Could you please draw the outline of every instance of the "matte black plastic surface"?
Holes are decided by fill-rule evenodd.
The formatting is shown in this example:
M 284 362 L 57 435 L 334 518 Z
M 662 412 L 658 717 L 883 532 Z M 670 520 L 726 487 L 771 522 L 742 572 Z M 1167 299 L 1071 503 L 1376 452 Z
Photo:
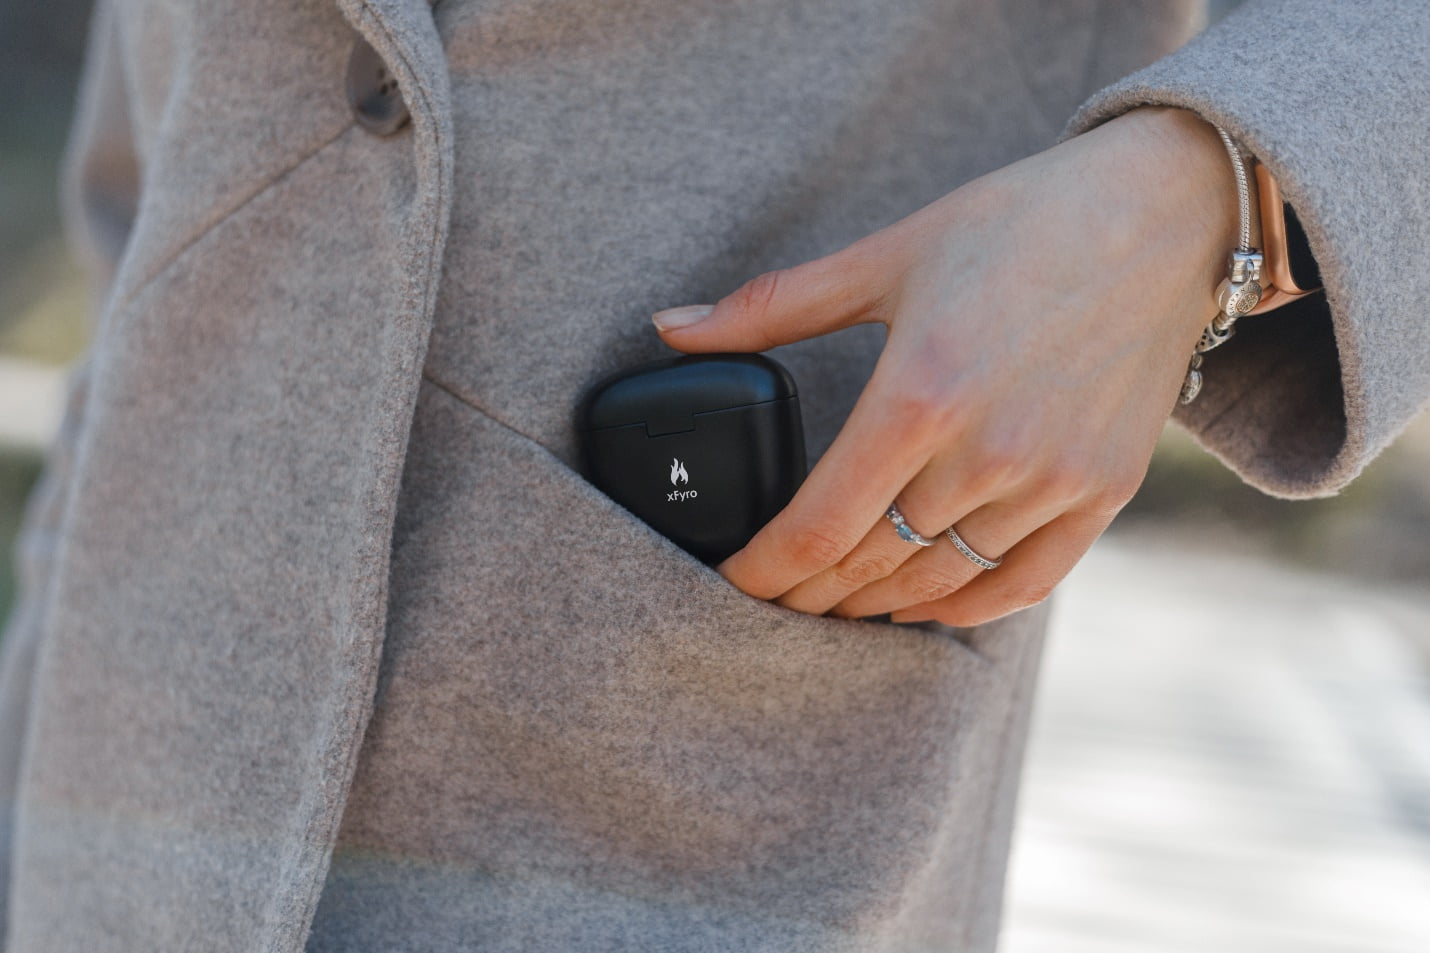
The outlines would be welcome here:
M 798 399 L 793 380 L 780 365 L 760 355 L 695 355 L 644 365 L 602 381 L 588 395 L 577 417 L 586 474 L 593 484 L 696 557 L 713 564 L 738 550 L 791 499 L 805 475 L 806 462 Z
M 689 355 L 645 364 L 605 378 L 592 388 L 582 408 L 578 429 L 587 431 L 644 422 L 652 436 L 693 429 L 693 415 L 797 396 L 794 381 L 782 366 L 763 355 L 739 353 Z

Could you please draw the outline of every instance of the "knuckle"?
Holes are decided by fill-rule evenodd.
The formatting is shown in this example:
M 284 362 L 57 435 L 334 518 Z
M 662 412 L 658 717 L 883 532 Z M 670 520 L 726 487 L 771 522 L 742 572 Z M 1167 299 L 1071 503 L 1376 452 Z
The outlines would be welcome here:
M 918 375 L 910 375 L 889 399 L 889 408 L 902 432 L 929 438 L 948 434 L 954 430 L 959 418 L 957 403 L 947 389 L 936 381 L 925 379 Z
M 996 437 L 986 436 L 981 439 L 971 461 L 971 479 L 982 489 L 1013 481 L 1028 468 L 1031 455 L 1019 440 L 1009 437 Z
M 853 549 L 858 541 L 825 528 L 800 527 L 791 533 L 785 549 L 795 564 L 803 568 L 822 569 L 836 565 Z
M 870 549 L 856 548 L 833 567 L 836 578 L 844 586 L 854 589 L 891 575 L 902 562 L 891 553 Z
M 735 302 L 741 311 L 750 317 L 757 318 L 763 317 L 774 309 L 777 296 L 781 291 L 785 281 L 785 272 L 781 270 L 773 270 L 761 274 L 749 280 L 734 293 Z
M 1066 454 L 1055 459 L 1046 467 L 1037 483 L 1036 490 L 1039 496 L 1051 502 L 1067 504 L 1086 498 L 1096 482 L 1091 469 L 1081 456 Z
M 1006 592 L 1006 596 L 1009 602 L 1009 610 L 1029 607 L 1043 602 L 1050 597 L 1056 585 L 1056 580 L 1040 579 L 1023 580 L 1011 585 Z
M 946 573 L 927 569 L 910 568 L 902 584 L 904 591 L 920 603 L 936 601 L 956 591 L 960 584 L 958 579 Z

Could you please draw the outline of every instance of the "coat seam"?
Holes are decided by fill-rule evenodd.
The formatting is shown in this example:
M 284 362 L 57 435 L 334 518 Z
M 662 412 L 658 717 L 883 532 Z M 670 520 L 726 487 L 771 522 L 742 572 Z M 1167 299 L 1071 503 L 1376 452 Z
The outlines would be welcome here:
M 140 297 L 172 268 L 180 259 L 205 238 L 231 220 L 251 203 L 268 193 L 301 167 L 341 139 L 348 132 L 356 126 L 356 120 L 350 120 L 328 138 L 262 182 L 230 208 L 220 213 L 216 219 L 203 227 L 152 267 L 133 289 L 127 290 L 123 297 L 109 304 L 108 309 L 113 314 L 127 306 Z
M 474 401 L 458 391 L 454 386 L 443 381 L 432 375 L 428 370 L 424 369 L 421 375 L 423 379 L 455 400 L 513 434 L 525 440 L 544 446 L 536 438 L 495 415 L 492 411 Z

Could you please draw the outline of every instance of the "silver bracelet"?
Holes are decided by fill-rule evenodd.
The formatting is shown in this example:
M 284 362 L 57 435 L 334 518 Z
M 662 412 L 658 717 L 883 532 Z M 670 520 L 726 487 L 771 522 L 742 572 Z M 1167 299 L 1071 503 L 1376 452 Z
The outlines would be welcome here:
M 1219 285 L 1216 295 L 1219 311 L 1203 331 L 1191 357 L 1179 400 L 1182 405 L 1190 404 L 1201 391 L 1203 382 L 1201 370 L 1203 354 L 1223 344 L 1233 336 L 1235 321 L 1256 307 L 1262 295 L 1263 254 L 1251 245 L 1253 206 L 1250 181 L 1241 151 L 1223 128 L 1215 126 L 1230 156 L 1237 183 L 1240 225 L 1238 247 L 1227 256 L 1227 275 Z

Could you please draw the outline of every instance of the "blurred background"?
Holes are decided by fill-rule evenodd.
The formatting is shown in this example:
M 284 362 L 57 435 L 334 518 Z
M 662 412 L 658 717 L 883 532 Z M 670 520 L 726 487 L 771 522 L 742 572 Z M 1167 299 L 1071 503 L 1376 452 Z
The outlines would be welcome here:
M 1009 883 L 1005 953 L 1104 951 L 1335 951 L 1417 953 L 1430 949 L 1430 420 L 1424 416 L 1350 488 L 1336 499 L 1290 503 L 1250 490 L 1177 431 L 1168 429 L 1141 492 L 1061 589 L 1035 716 Z M 59 417 L 64 368 L 86 345 L 88 305 L 82 276 L 62 240 L 56 200 L 56 169 L 70 120 L 88 13 L 89 0 L 0 0 L 0 88 L 7 89 L 8 121 L 0 125 L 0 618 L 13 602 L 12 546 L 22 506 Z

